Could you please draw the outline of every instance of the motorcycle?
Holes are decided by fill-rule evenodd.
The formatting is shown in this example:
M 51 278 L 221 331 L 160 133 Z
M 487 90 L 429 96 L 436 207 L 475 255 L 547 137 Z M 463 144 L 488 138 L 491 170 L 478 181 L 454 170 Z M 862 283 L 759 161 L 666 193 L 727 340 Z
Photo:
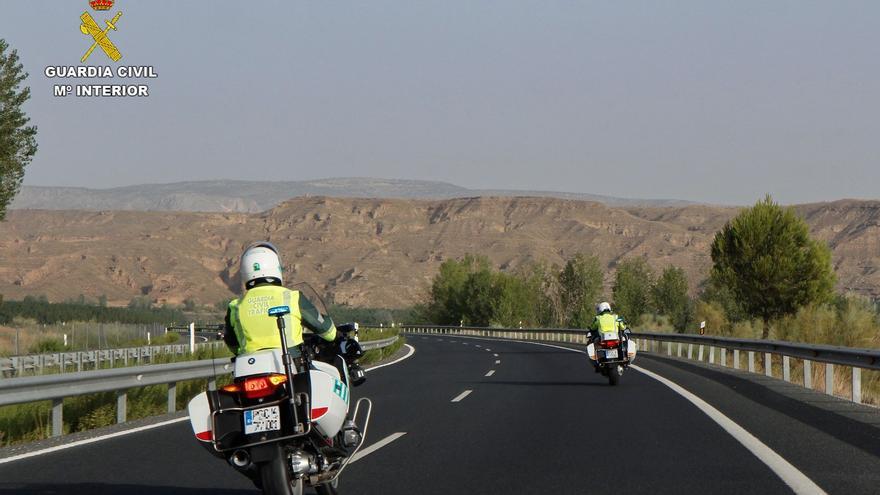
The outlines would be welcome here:
M 357 324 L 337 325 L 337 332 L 343 336 L 338 343 L 326 343 L 314 334 L 304 333 L 304 343 L 297 349 L 288 349 L 283 316 L 291 311 L 286 305 L 268 309 L 268 314 L 276 318 L 283 348 L 259 351 L 234 357 L 234 378 L 232 383 L 214 391 L 203 392 L 190 401 L 188 408 L 191 425 L 198 441 L 213 455 L 225 460 L 266 494 L 279 495 L 302 495 L 305 486 L 311 486 L 321 495 L 337 495 L 339 476 L 364 442 L 373 403 L 367 398 L 359 398 L 349 418 L 350 387 L 360 385 L 365 379 L 364 372 L 355 362 L 364 353 L 357 340 Z M 332 364 L 317 360 L 317 356 L 332 359 Z M 358 427 L 356 421 L 363 418 L 363 427 Z
M 621 376 L 634 360 L 637 352 L 637 342 L 629 338 L 629 330 L 625 330 L 622 334 L 616 331 L 612 332 L 601 332 L 596 339 L 587 346 L 587 353 L 597 372 L 608 378 L 609 385 L 614 386 L 618 384 Z

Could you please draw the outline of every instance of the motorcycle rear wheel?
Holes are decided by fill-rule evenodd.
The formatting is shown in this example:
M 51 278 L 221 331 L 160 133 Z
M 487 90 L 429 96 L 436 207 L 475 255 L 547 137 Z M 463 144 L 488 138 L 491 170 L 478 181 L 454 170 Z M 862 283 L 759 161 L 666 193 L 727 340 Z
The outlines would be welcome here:
M 292 478 L 288 469 L 286 457 L 279 448 L 278 452 L 271 461 L 259 464 L 259 471 L 264 495 L 303 495 L 304 481 L 300 478 Z
M 616 386 L 619 382 L 620 376 L 617 364 L 608 368 L 608 378 L 610 386 Z

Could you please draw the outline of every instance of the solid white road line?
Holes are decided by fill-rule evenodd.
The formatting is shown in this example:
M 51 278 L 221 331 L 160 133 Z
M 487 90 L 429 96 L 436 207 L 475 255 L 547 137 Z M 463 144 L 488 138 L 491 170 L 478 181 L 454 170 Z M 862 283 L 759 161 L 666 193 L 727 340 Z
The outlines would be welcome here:
M 456 403 L 454 402 L 459 402 L 465 398 L 470 394 L 472 393 L 472 390 L 466 390 L 451 400 L 451 402 Z
M 825 491 L 803 473 L 761 441 L 715 408 L 674 382 L 657 374 L 632 364 L 631 368 L 659 381 L 689 401 L 714 421 L 757 457 L 788 485 L 796 494 L 811 495 L 826 495 Z M 585 354 L 585 351 L 550 344 L 521 341 L 516 342 L 549 347 Z
M 405 435 L 407 432 L 398 432 L 392 434 L 377 442 L 357 452 L 349 462 L 350 464 L 354 463 L 372 453 L 378 450 Z
M 501 362 L 501 360 L 497 360 L 496 359 L 495 364 L 500 364 Z
M 123 436 L 164 426 L 185 421 L 190 418 L 186 416 L 162 422 L 113 433 L 69 443 L 14 456 L 4 458 L 0 460 L 0 464 L 3 464 L 40 455 L 46 454 L 93 443 L 109 439 Z
M 490 377 L 495 374 L 495 370 L 489 370 L 485 375 L 485 377 Z
M 400 358 L 391 362 L 378 365 L 364 369 L 366 373 L 367 372 L 388 366 L 398 363 L 410 357 L 414 354 L 415 350 L 412 346 L 408 344 L 404 344 L 404 348 L 405 347 L 409 349 L 408 353 Z
M 632 368 L 662 383 L 689 401 L 719 425 L 771 469 L 775 473 L 797 494 L 826 494 L 823 490 L 804 474 L 765 444 L 739 425 L 719 411 L 695 395 L 674 382 L 655 373 L 632 364 Z

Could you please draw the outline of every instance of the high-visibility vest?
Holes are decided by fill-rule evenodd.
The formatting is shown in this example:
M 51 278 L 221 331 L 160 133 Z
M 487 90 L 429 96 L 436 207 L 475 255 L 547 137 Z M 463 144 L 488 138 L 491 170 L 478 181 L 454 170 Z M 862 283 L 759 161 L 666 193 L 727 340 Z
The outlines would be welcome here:
M 596 326 L 600 334 L 604 335 L 607 333 L 613 333 L 614 335 L 613 339 L 619 338 L 618 331 L 622 327 L 618 315 L 611 313 L 605 313 L 596 316 L 597 325 Z
M 303 343 L 303 329 L 301 318 L 299 302 L 300 292 L 273 285 L 264 285 L 250 289 L 239 299 L 232 300 L 229 304 L 231 322 L 239 343 L 239 347 L 236 354 L 250 353 L 266 349 L 281 348 L 281 341 L 276 318 L 268 315 L 268 309 L 277 306 L 289 306 L 290 314 L 284 316 L 287 343 L 290 347 Z

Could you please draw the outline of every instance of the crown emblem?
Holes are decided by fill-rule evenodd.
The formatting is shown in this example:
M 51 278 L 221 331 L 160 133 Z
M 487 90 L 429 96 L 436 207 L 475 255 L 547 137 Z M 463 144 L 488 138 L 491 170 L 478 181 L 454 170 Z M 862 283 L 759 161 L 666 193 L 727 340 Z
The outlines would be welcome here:
M 90 0 L 89 4 L 93 10 L 100 11 L 105 11 L 111 9 L 114 3 L 114 0 Z

